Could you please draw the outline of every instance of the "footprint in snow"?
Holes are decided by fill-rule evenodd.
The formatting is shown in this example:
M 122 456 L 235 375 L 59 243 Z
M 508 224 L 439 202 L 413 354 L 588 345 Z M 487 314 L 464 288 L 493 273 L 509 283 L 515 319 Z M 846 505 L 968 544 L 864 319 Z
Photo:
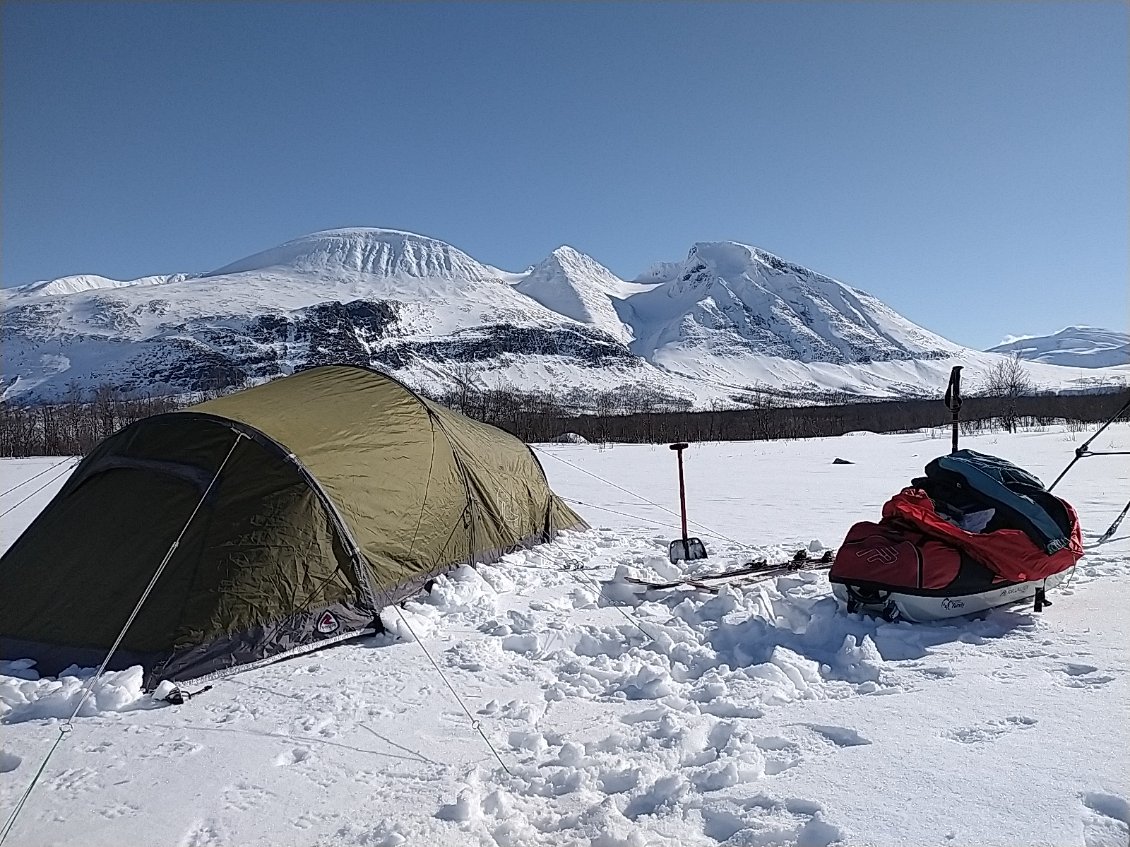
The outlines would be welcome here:
M 1082 817 L 1083 834 L 1085 847 L 1125 847 L 1130 841 L 1130 803 L 1121 796 L 1097 792 L 1087 792 L 1079 796 L 1085 811 Z
M 871 740 L 863 736 L 856 730 L 849 728 L 830 725 L 806 724 L 800 724 L 815 732 L 834 745 L 840 748 L 870 745 Z
M 701 811 L 705 836 L 721 844 L 753 844 L 771 847 L 790 845 L 804 845 L 808 847 L 825 847 L 845 841 L 847 834 L 824 819 L 821 805 L 813 801 L 796 798 L 776 799 L 762 794 L 735 804 L 731 801 L 704 804 Z
M 949 668 L 944 666 L 938 666 L 936 667 L 926 667 L 916 668 L 917 672 L 925 676 L 936 679 L 943 679 L 955 677 L 955 673 Z
M 1031 728 L 1037 724 L 1037 719 L 1025 716 L 1011 716 L 1001 719 L 990 720 L 979 725 L 948 730 L 941 733 L 941 737 L 962 743 L 975 744 L 993 741 L 1009 732 L 1019 729 Z
M 190 827 L 179 843 L 179 847 L 222 847 L 227 841 L 226 836 L 220 824 L 213 820 L 196 820 Z
M 162 742 L 148 752 L 139 754 L 139 758 L 155 758 L 168 759 L 179 758 L 197 753 L 204 749 L 202 745 L 193 742 L 184 737 Z
M 1091 688 L 1101 686 L 1113 681 L 1116 677 L 1106 674 L 1097 674 L 1098 668 L 1089 664 L 1066 663 L 1058 670 L 1068 678 L 1065 683 L 1068 687 L 1081 688 Z
M 227 787 L 224 793 L 224 808 L 233 811 L 245 812 L 260 805 L 268 799 L 274 796 L 273 792 L 265 788 L 246 781 L 242 781 Z
M 22 762 L 22 757 L 4 750 L 0 748 L 0 773 L 6 773 L 11 772 L 18 768 Z
M 109 820 L 113 820 L 118 818 L 136 815 L 140 811 L 140 807 L 131 803 L 118 803 L 103 807 L 98 810 L 100 815 Z
M 802 748 L 794 742 L 779 736 L 759 737 L 754 742 L 764 755 L 764 776 L 776 776 L 802 763 L 804 758 Z
M 311 755 L 311 751 L 307 748 L 297 747 L 279 754 L 275 759 L 273 763 L 277 766 L 285 766 L 297 764 L 306 761 Z
M 85 768 L 69 769 L 63 771 L 48 781 L 47 786 L 52 790 L 63 792 L 73 797 L 99 787 L 96 770 Z

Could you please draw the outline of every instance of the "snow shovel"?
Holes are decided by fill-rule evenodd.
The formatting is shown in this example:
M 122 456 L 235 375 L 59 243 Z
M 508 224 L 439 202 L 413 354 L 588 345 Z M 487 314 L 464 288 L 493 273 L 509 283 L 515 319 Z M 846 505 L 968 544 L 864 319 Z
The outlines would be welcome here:
M 684 478 L 683 470 L 682 453 L 689 445 L 682 442 L 669 445 L 670 449 L 676 451 L 678 459 L 679 483 L 682 525 L 682 537 L 669 543 L 669 559 L 673 564 L 684 560 L 691 561 L 707 558 L 707 551 L 702 541 L 695 537 L 688 537 Z

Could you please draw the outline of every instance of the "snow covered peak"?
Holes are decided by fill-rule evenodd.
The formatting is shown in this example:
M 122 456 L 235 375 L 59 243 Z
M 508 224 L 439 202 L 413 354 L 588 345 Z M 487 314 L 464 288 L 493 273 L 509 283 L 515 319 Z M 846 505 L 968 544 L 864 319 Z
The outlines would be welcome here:
M 733 241 L 697 242 L 691 247 L 685 260 L 672 262 L 655 262 L 634 280 L 638 283 L 664 283 L 674 281 L 688 273 L 692 274 L 709 269 L 721 277 L 737 277 L 755 270 L 762 266 L 785 265 L 785 261 L 759 248 Z
M 1069 326 L 1050 335 L 1017 337 L 991 348 L 988 352 L 1010 354 L 1016 354 L 1026 360 L 1070 367 L 1108 367 L 1130 364 L 1130 334 L 1122 332 L 1087 326 Z
M 562 245 L 551 252 L 549 256 L 532 268 L 527 278 L 536 274 L 541 278 L 554 278 L 561 281 L 572 280 L 581 280 L 611 296 L 625 296 L 624 281 L 617 277 L 607 268 L 588 255 L 567 245 Z
M 698 242 L 693 245 L 688 254 L 687 264 L 694 262 L 702 262 L 709 266 L 721 276 L 737 276 L 748 272 L 756 259 L 758 251 L 753 247 L 733 241 L 723 241 L 721 242 Z
M 719 276 L 726 278 L 734 278 L 749 274 L 757 275 L 766 273 L 788 273 L 829 282 L 833 281 L 806 268 L 793 264 L 763 249 L 733 241 L 699 242 L 691 247 L 685 265 L 702 264 L 713 270 Z
M 588 262 L 596 264 L 594 260 L 586 254 L 568 245 L 563 244 L 552 251 L 550 257 L 555 259 L 562 263 L 581 263 Z
M 348 228 L 316 232 L 242 259 L 208 274 L 214 276 L 278 269 L 311 273 L 360 273 L 388 277 L 456 279 L 479 281 L 498 280 L 506 276 L 505 272 L 479 262 L 457 248 L 440 240 L 404 231 L 378 228 Z
M 14 287 L 7 292 L 8 298 L 49 297 L 64 296 L 77 293 L 101 289 L 113 289 L 131 286 L 149 286 L 182 281 L 189 278 L 189 274 L 160 275 L 148 276 L 130 280 L 119 280 L 91 274 L 65 276 L 57 279 L 40 281 Z
M 649 292 L 630 297 L 631 321 L 637 339 L 633 350 L 671 369 L 703 372 L 709 357 L 739 358 L 751 355 L 767 356 L 806 363 L 846 364 L 942 357 L 957 350 L 957 346 L 910 322 L 869 295 L 752 246 L 731 241 L 694 243 L 679 271 Z M 656 267 L 657 279 L 670 274 L 670 268 Z
M 563 244 L 538 264 L 515 286 L 516 290 L 557 313 L 605 332 L 617 339 L 626 342 L 631 339 L 631 330 L 621 321 L 611 299 L 625 297 L 640 288 L 618 278 L 610 271 L 589 256 Z

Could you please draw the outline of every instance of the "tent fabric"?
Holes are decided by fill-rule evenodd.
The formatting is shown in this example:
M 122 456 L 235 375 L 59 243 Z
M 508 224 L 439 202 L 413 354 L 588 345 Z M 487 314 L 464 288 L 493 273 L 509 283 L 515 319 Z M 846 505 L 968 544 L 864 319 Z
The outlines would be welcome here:
M 315 368 L 181 411 L 143 419 L 110 437 L 83 460 L 56 497 L 0 560 L 0 658 L 37 658 L 40 672 L 53 674 L 70 663 L 99 664 L 173 542 L 185 532 L 109 667 L 143 664 L 150 687 L 163 679 L 182 681 L 272 659 L 375 630 L 381 608 L 419 592 L 431 578 L 461 564 L 493 561 L 508 551 L 549 540 L 561 529 L 585 529 L 585 523 L 551 490 L 533 451 L 515 437 L 424 399 L 390 377 L 353 365 Z

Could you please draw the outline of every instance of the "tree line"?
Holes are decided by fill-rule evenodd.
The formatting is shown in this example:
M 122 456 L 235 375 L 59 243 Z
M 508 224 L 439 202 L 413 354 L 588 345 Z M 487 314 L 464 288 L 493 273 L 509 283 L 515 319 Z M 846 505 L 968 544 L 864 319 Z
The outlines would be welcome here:
M 462 382 L 430 398 L 473 417 L 508 431 L 527 442 L 549 442 L 572 433 L 592 442 L 656 443 L 679 441 L 764 440 L 836 436 L 855 431 L 890 432 L 910 431 L 947 425 L 952 417 L 940 400 L 893 400 L 843 402 L 821 405 L 803 404 L 768 390 L 752 389 L 742 398 L 747 408 L 690 411 L 690 402 L 644 388 L 612 391 L 573 390 L 564 394 L 506 388 L 479 389 Z M 216 395 L 123 397 L 109 385 L 84 395 L 74 391 L 65 402 L 21 405 L 0 401 L 0 456 L 85 455 L 104 438 L 146 416 L 174 411 Z M 1111 393 L 1077 394 L 1042 394 L 1005 392 L 992 396 L 983 393 L 965 398 L 961 413 L 961 430 L 967 434 L 997 428 L 1013 431 L 1065 422 L 1084 425 L 1105 421 L 1130 398 L 1130 388 Z

